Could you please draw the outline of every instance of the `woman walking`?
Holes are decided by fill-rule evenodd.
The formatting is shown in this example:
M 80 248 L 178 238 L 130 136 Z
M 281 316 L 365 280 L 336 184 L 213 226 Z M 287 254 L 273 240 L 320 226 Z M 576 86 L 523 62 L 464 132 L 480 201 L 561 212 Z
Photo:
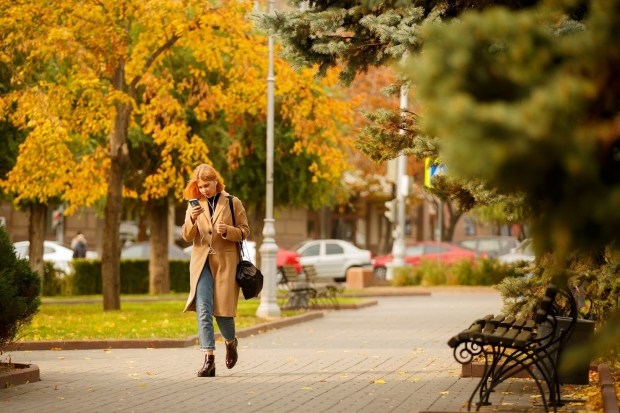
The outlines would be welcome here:
M 236 364 L 238 357 L 234 318 L 236 314 L 239 295 L 239 288 L 235 277 L 237 264 L 239 260 L 238 242 L 248 238 L 249 232 L 248 222 L 245 210 L 240 200 L 233 196 L 236 226 L 233 226 L 232 214 L 229 204 L 229 197 L 214 168 L 206 164 L 201 164 L 195 169 L 189 182 L 183 193 L 185 199 L 190 200 L 182 230 L 182 238 L 188 242 L 193 242 L 190 264 L 190 292 L 184 311 L 196 311 L 197 317 L 200 348 L 205 351 L 205 359 L 203 367 L 198 371 L 198 377 L 215 377 L 215 344 L 213 320 L 214 315 L 226 346 L 226 365 L 230 370 Z

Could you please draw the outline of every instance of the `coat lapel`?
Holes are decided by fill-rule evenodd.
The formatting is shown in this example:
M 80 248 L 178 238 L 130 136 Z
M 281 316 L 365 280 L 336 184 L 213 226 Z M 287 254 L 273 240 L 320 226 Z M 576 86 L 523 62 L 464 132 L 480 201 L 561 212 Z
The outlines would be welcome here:
M 224 209 L 224 208 L 228 206 L 228 193 L 224 191 L 222 191 L 218 200 L 215 210 L 213 222 L 214 224 L 218 222 L 219 217 Z

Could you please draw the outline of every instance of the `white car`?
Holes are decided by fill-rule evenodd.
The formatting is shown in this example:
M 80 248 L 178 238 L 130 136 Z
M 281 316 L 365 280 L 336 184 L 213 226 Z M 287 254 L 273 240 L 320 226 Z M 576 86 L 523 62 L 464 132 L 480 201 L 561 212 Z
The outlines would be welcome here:
M 43 256 L 43 260 L 53 262 L 56 268 L 69 274 L 72 270 L 71 263 L 73 259 L 73 250 L 53 241 L 48 241 L 44 241 Z M 29 241 L 21 241 L 13 244 L 14 247 L 17 254 L 20 258 L 29 259 Z M 91 259 L 99 258 L 97 252 L 93 251 L 87 251 L 86 258 Z
M 510 253 L 505 254 L 498 257 L 498 261 L 502 263 L 512 263 L 521 261 L 532 262 L 536 259 L 535 254 L 533 247 L 532 238 L 526 238 L 514 248 L 512 248 Z
M 291 249 L 298 252 L 301 255 L 300 260 L 301 265 L 313 265 L 319 278 L 332 279 L 338 282 L 342 282 L 346 281 L 346 274 L 348 269 L 352 267 L 365 267 L 372 268 L 371 259 L 371 252 L 368 250 L 361 249 L 346 241 L 335 239 L 324 239 L 320 240 L 314 240 L 304 241 L 295 245 Z

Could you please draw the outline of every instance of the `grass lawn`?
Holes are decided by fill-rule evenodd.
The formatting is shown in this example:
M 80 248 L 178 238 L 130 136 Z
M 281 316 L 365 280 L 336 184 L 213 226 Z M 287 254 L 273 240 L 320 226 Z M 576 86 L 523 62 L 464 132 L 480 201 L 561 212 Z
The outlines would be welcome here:
M 31 324 L 20 331 L 20 340 L 28 341 L 53 340 L 121 339 L 126 338 L 183 338 L 197 334 L 196 314 L 192 312 L 182 313 L 186 300 L 139 302 L 130 302 L 131 298 L 148 298 L 149 296 L 140 295 L 132 296 L 122 296 L 121 311 L 102 311 L 101 296 L 67 297 L 58 297 L 59 300 L 99 299 L 97 303 L 79 304 L 55 304 L 46 297 L 46 304 L 41 305 Z M 265 319 L 254 316 L 261 300 L 239 300 L 236 324 L 237 329 L 244 328 L 265 322 Z M 282 310 L 282 317 L 288 317 L 306 312 L 303 310 Z M 354 298 L 338 298 L 340 303 L 354 303 L 366 300 Z M 214 323 L 215 331 L 218 331 L 217 323 Z

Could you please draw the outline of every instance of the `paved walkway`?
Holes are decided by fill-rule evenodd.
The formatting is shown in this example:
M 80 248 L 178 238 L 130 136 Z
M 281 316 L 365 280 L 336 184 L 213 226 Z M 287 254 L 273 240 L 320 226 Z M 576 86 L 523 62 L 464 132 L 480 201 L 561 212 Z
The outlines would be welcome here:
M 42 381 L 0 390 L 0 412 L 169 412 L 173 411 L 260 412 L 380 412 L 459 411 L 474 387 L 477 379 L 459 379 L 460 365 L 456 363 L 445 341 L 479 315 L 499 312 L 502 301 L 496 292 L 462 294 L 437 292 L 430 296 L 378 298 L 378 305 L 358 310 L 330 311 L 322 318 L 240 340 L 240 353 L 238 365 L 230 371 L 225 368 L 223 343 L 218 343 L 216 354 L 217 378 L 196 378 L 205 356 L 196 348 L 172 349 L 132 349 L 11 352 L 12 362 L 33 363 L 40 367 Z M 504 392 L 515 400 L 507 403 L 516 407 L 524 386 L 519 384 L 517 390 Z M 490 400 L 495 404 L 502 404 L 500 392 Z M 521 402 L 528 408 L 528 399 Z

